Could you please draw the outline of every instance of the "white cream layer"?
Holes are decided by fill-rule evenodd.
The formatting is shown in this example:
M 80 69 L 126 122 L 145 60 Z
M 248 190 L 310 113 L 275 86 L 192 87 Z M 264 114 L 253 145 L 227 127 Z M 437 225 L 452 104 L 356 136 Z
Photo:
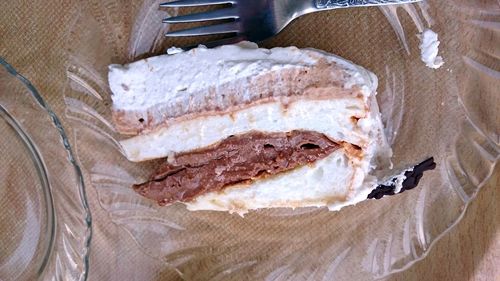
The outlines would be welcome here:
M 197 197 L 194 201 L 186 203 L 188 210 L 207 210 L 226 211 L 243 215 L 250 210 L 272 207 L 321 207 L 326 206 L 331 210 L 338 210 L 347 205 L 355 204 L 366 199 L 368 195 L 376 184 L 375 178 L 367 175 L 367 166 L 352 159 L 348 159 L 344 151 L 341 149 L 334 152 L 324 159 L 318 161 L 312 165 L 304 166 L 289 172 L 253 182 L 250 188 L 246 185 L 238 185 L 227 188 L 220 192 L 212 192 Z
M 120 142 L 128 159 L 132 161 L 142 161 L 150 159 L 166 157 L 173 154 L 205 147 L 225 139 L 231 135 L 239 135 L 250 131 L 275 132 L 287 132 L 295 130 L 308 130 L 323 133 L 335 141 L 343 141 L 365 147 L 371 136 L 379 135 L 378 128 L 381 124 L 364 110 L 365 103 L 360 99 L 346 97 L 329 100 L 300 100 L 290 103 L 285 107 L 280 101 L 276 101 L 253 106 L 230 114 L 211 115 L 172 124 L 171 126 L 161 128 L 147 134 L 134 137 Z M 350 117 L 362 118 L 357 122 Z

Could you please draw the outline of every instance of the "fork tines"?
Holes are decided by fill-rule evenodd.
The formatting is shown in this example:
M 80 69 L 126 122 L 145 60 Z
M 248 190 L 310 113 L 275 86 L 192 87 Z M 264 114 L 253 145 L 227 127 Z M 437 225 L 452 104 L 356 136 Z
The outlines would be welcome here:
M 236 6 L 227 8 L 201 13 L 165 18 L 162 22 L 171 24 L 178 23 L 186 23 L 217 20 L 235 20 L 230 22 L 213 25 L 204 26 L 171 32 L 167 32 L 166 36 L 178 37 L 183 36 L 187 36 L 208 35 L 213 34 L 236 33 L 240 30 L 237 21 L 239 17 Z M 233 4 L 237 1 L 231 0 L 182 0 L 170 2 L 160 4 L 161 7 L 187 7 L 211 5 L 224 4 Z
M 162 7 L 180 7 L 199 6 L 211 5 L 224 4 L 233 4 L 237 1 L 233 0 L 177 0 L 179 1 L 166 2 L 159 5 Z

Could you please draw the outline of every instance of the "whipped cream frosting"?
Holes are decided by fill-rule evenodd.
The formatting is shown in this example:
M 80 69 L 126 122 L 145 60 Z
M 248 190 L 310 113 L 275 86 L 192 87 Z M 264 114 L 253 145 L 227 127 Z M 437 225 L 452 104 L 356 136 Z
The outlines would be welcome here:
M 142 60 L 126 65 L 118 65 L 114 64 L 109 66 L 109 82 L 112 92 L 113 108 L 121 110 L 147 110 L 160 102 L 167 103 L 185 97 L 186 93 L 191 93 L 247 77 L 258 75 L 285 68 L 309 66 L 316 64 L 325 56 L 314 56 L 319 51 L 309 52 L 293 47 L 267 49 L 259 48 L 255 43 L 244 42 L 236 45 L 225 45 L 211 50 L 203 46 L 184 52 L 176 48 L 170 51 L 173 55 L 163 55 Z M 377 86 L 377 78 L 364 69 L 333 55 L 324 53 L 329 60 L 334 61 L 345 68 L 349 75 L 344 87 L 350 88 L 357 85 L 362 88 L 364 94 L 367 98 Z

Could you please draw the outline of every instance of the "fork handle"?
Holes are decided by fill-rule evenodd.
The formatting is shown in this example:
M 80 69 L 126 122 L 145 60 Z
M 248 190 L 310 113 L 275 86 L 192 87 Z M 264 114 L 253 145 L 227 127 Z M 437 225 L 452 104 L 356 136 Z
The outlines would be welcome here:
M 402 4 L 419 2 L 422 0 L 314 0 L 315 7 L 319 10 L 330 9 L 344 8 L 357 7 L 376 6 L 392 4 Z

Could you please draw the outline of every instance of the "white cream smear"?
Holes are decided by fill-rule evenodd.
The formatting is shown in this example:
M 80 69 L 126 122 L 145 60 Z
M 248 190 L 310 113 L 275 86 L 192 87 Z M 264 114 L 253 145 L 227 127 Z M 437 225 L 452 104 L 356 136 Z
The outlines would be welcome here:
M 168 55 L 173 55 L 184 52 L 184 50 L 180 48 L 176 47 L 172 47 L 168 49 L 167 52 Z
M 427 29 L 419 35 L 421 42 L 420 46 L 421 54 L 421 60 L 425 63 L 427 67 L 434 69 L 439 69 L 444 63 L 442 56 L 438 56 L 439 50 L 440 41 L 438 39 L 438 34 L 433 31 L 429 29 Z

